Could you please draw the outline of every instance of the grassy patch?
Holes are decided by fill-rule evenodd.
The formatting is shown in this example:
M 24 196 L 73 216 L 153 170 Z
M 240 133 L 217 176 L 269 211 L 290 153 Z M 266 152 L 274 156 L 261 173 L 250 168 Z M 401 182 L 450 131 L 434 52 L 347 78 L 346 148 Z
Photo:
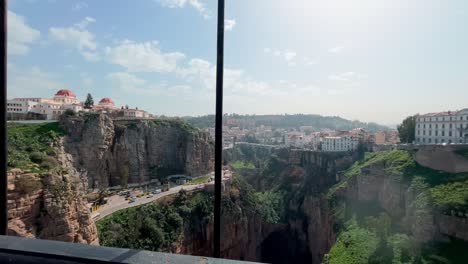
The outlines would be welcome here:
M 205 183 L 209 181 L 210 177 L 208 174 L 207 176 L 205 176 L 194 179 L 186 184 L 187 185 L 195 185 Z
M 468 181 L 463 181 L 459 182 L 456 182 L 439 185 L 429 189 L 434 206 L 435 206 L 441 209 L 457 208 L 460 209 L 467 208 L 468 202 Z
M 252 163 L 250 162 L 236 161 L 230 164 L 232 168 L 236 170 L 247 169 L 255 169 L 255 165 Z
M 411 152 L 403 150 L 395 150 L 391 151 L 387 151 L 371 153 L 367 153 L 363 159 L 353 164 L 349 169 L 344 172 L 345 180 L 335 185 L 328 190 L 325 195 L 327 198 L 331 198 L 339 189 L 346 187 L 348 179 L 361 175 L 364 170 L 373 166 L 381 166 L 385 172 L 402 176 L 402 181 L 412 184 L 420 183 L 424 190 L 417 190 L 419 194 L 429 189 L 427 200 L 433 203 L 435 207 L 439 208 L 448 207 L 467 208 L 468 184 L 468 173 L 460 173 L 456 174 L 439 171 L 434 170 L 420 165 L 415 161 Z
M 194 133 L 198 132 L 198 129 L 192 126 L 186 122 L 180 119 L 175 118 L 173 119 L 158 119 L 150 121 L 149 120 L 149 124 L 154 126 L 171 127 L 178 128 L 188 133 Z
M 57 163 L 54 157 L 56 153 L 52 145 L 64 135 L 64 131 L 60 128 L 58 122 L 52 123 L 30 124 L 23 124 L 9 123 L 7 128 L 8 132 L 8 168 L 18 168 L 35 172 L 42 172 L 47 171 L 55 167 Z

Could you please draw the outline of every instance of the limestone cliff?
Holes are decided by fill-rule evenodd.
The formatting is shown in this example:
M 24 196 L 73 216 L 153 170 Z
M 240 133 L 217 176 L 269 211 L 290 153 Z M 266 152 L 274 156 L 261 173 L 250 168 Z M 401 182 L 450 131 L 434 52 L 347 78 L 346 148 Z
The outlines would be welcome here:
M 97 231 L 93 220 L 91 219 L 89 210 L 87 206 L 87 202 L 83 197 L 83 192 L 80 191 L 74 177 L 70 175 L 45 174 L 41 176 L 34 173 L 26 173 L 18 169 L 13 169 L 8 174 L 8 235 L 73 242 L 93 244 L 98 244 Z
M 65 151 L 73 157 L 74 167 L 79 169 L 82 175 L 87 175 L 89 188 L 94 188 L 120 185 L 128 183 L 139 183 L 173 174 L 182 174 L 196 176 L 212 171 L 214 147 L 209 134 L 197 130 L 178 120 L 114 120 L 103 114 L 86 114 L 84 115 L 63 118 L 60 123 L 66 134 L 64 142 Z
M 421 150 L 413 157 L 411 152 L 398 150 L 387 152 L 375 153 L 373 158 L 364 161 L 362 165 L 356 166 L 354 175 L 345 174 L 340 176 L 343 180 L 338 188 L 337 195 L 349 201 L 355 201 L 374 202 L 390 216 L 397 221 L 400 226 L 414 237 L 418 242 L 427 242 L 442 239 L 447 236 L 468 241 L 468 216 L 464 202 L 451 197 L 466 197 L 467 193 L 464 188 L 468 174 L 454 174 L 452 170 L 444 171 L 436 171 L 418 164 Z M 434 195 L 440 190 L 446 191 L 439 197 Z M 429 158 L 428 153 L 423 153 Z M 448 186 L 448 192 L 444 187 Z M 396 159 L 391 157 L 400 156 Z
M 335 241 L 334 219 L 327 200 L 321 195 L 336 182 L 337 174 L 351 165 L 358 157 L 345 153 L 322 153 L 310 151 L 298 151 L 282 149 L 266 149 L 262 147 L 244 145 L 237 147 L 226 154 L 229 163 L 236 160 L 254 160 L 260 164 L 265 164 L 265 169 L 239 169 L 235 171 L 235 176 L 244 178 L 258 193 L 274 189 L 287 190 L 284 200 L 286 214 L 285 219 L 279 223 L 268 223 L 258 215 L 245 213 L 247 209 L 243 205 L 238 206 L 244 213 L 240 215 L 231 213 L 223 208 L 222 241 L 222 257 L 240 260 L 259 261 L 269 263 L 321 263 L 323 258 Z M 199 228 L 196 232 L 191 231 L 185 233 L 183 242 L 179 250 L 181 253 L 210 256 L 212 251 L 212 225 L 208 224 Z M 242 198 L 232 189 L 227 191 L 231 201 L 237 201 Z

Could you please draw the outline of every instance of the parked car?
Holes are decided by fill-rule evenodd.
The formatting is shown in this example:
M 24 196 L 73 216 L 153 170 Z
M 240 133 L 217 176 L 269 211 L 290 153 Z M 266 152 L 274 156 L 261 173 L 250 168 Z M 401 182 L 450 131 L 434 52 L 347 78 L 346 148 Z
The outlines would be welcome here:
M 136 201 L 135 198 L 131 198 L 129 201 L 129 203 L 134 203 Z
M 161 189 L 156 189 L 154 192 L 154 194 L 158 194 L 161 193 Z

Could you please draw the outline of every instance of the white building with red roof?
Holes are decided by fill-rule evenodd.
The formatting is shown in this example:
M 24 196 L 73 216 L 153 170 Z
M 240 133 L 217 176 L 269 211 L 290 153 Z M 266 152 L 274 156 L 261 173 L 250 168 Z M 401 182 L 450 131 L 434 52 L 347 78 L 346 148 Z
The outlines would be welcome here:
M 428 144 L 459 143 L 468 144 L 468 108 L 457 111 L 451 111 L 432 113 L 422 114 L 416 116 L 415 139 L 415 144 Z
M 127 107 L 116 107 L 114 101 L 110 98 L 106 97 L 101 99 L 98 104 L 93 106 L 90 110 L 86 109 L 83 109 L 84 103 L 79 100 L 73 92 L 67 89 L 61 89 L 54 94 L 53 98 L 38 98 L 34 97 L 24 98 L 16 98 L 7 101 L 7 112 L 13 114 L 26 114 L 30 112 L 45 115 L 47 120 L 57 120 L 66 110 L 70 109 L 76 112 L 83 111 L 98 111 L 108 113 L 112 113 L 125 118 L 137 119 L 140 118 L 149 118 L 152 116 L 147 112 L 138 108 L 130 109 Z
M 52 120 L 56 119 L 68 109 L 71 109 L 77 112 L 83 110 L 82 104 L 77 98 L 75 94 L 71 91 L 66 89 L 61 89 L 55 93 L 54 98 L 16 98 L 7 101 L 7 113 L 18 113 L 25 114 L 29 112 L 41 114 L 46 116 L 47 120 Z
M 106 98 L 102 98 L 97 105 L 95 105 L 91 108 L 94 110 L 116 110 L 115 104 L 113 100 L 110 98 L 104 97 Z

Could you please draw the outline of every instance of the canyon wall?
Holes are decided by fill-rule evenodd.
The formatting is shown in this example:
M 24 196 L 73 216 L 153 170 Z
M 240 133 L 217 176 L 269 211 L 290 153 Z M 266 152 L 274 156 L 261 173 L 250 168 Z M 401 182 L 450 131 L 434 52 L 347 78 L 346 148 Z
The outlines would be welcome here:
M 360 174 L 347 180 L 346 187 L 338 191 L 339 196 L 349 200 L 358 201 L 376 202 L 388 215 L 397 220 L 400 226 L 414 237 L 418 242 L 426 242 L 443 239 L 444 235 L 468 241 L 468 213 L 452 210 L 445 212 L 434 210 L 429 207 L 425 210 L 421 210 L 421 205 L 416 199 L 417 194 L 410 182 L 403 180 L 404 175 L 397 173 L 393 173 L 388 171 L 384 162 L 380 162 L 362 169 Z
M 65 151 L 73 156 L 73 163 L 75 168 L 79 169 L 81 174 L 87 175 L 90 188 L 95 188 L 143 182 L 173 174 L 183 174 L 193 176 L 198 176 L 212 171 L 213 165 L 214 146 L 209 134 L 197 130 L 178 120 L 124 120 L 116 121 L 103 114 L 89 114 L 87 115 L 63 118 L 60 123 L 66 134 L 64 142 Z
M 276 165 L 267 165 L 275 167 L 271 172 L 275 174 L 271 178 L 258 168 L 247 170 L 242 169 L 235 171 L 236 176 L 242 177 L 257 191 L 266 191 L 271 190 L 272 184 L 288 190 L 285 200 L 287 215 L 285 221 L 277 224 L 267 223 L 258 215 L 239 215 L 223 212 L 222 237 L 222 257 L 240 260 L 258 261 L 270 263 L 320 263 L 336 239 L 333 216 L 329 206 L 329 201 L 321 195 L 336 183 L 337 173 L 349 167 L 358 157 L 348 153 L 327 153 L 310 151 L 268 148 L 250 145 L 242 145 L 225 155 L 229 162 L 237 160 L 247 161 L 252 160 L 257 163 L 267 161 L 273 157 L 280 163 Z M 180 253 L 210 256 L 212 251 L 212 225 L 208 224 L 199 228 L 196 232 L 191 231 L 184 234 L 184 241 L 179 249 Z
M 98 240 L 96 226 L 90 216 L 90 212 L 87 206 L 87 202 L 79 188 L 80 183 L 76 183 L 76 178 L 68 174 L 59 175 L 57 174 L 47 174 L 40 176 L 34 173 L 26 173 L 18 169 L 12 169 L 8 174 L 8 235 L 73 242 L 92 244 L 98 244 Z

